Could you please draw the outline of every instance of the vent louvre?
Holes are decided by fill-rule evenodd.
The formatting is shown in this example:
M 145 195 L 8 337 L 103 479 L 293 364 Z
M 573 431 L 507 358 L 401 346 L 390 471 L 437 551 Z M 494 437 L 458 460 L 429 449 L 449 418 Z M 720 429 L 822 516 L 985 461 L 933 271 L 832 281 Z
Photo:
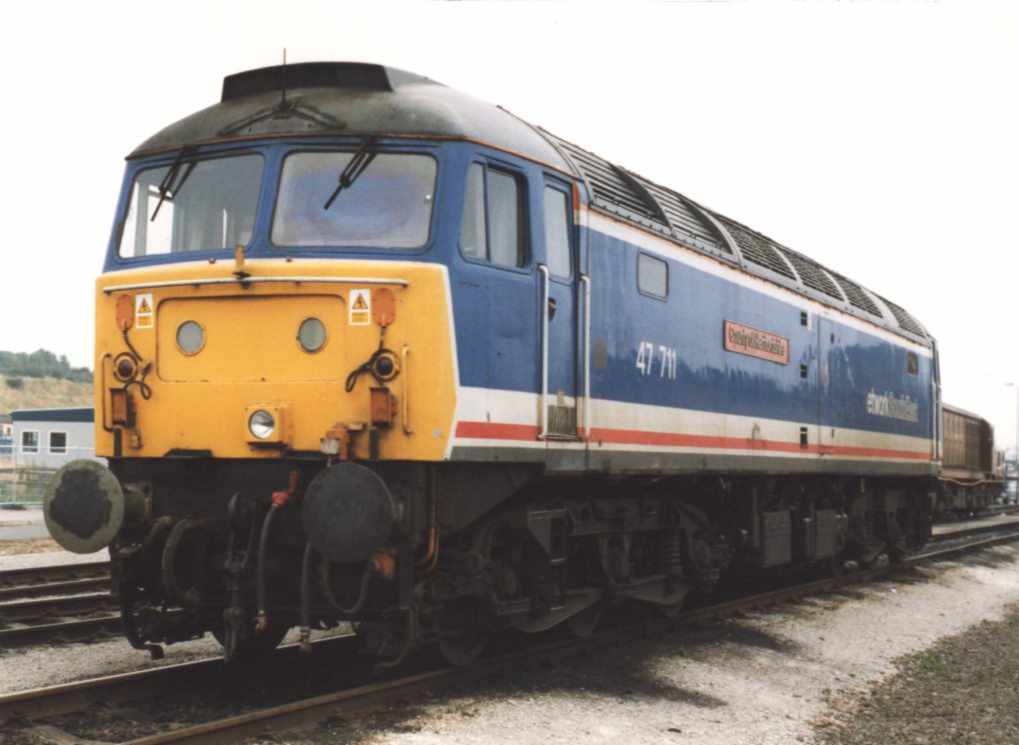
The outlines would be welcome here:
M 878 307 L 870 298 L 866 293 L 861 286 L 839 274 L 833 274 L 836 280 L 843 289 L 851 305 L 861 310 L 879 318 L 883 318 L 883 315 Z
M 832 281 L 822 267 L 803 255 L 782 246 L 775 245 L 793 265 L 805 286 L 842 302 L 843 298 L 837 287 Z
M 665 229 L 652 207 L 648 205 L 639 193 L 634 190 L 609 162 L 571 143 L 555 138 L 558 145 L 564 149 L 577 167 L 583 172 L 594 192 L 592 197 L 595 204 L 611 211 L 622 209 Z
M 681 195 L 635 174 L 630 174 L 647 190 L 660 206 L 670 222 L 678 238 L 686 237 L 707 245 L 716 250 L 731 254 L 729 247 L 719 237 L 693 210 Z
M 867 314 L 877 323 L 888 328 L 896 328 L 868 292 L 856 283 L 824 267 L 813 260 L 735 221 L 714 212 L 708 212 L 678 193 L 616 166 L 594 154 L 541 129 L 542 134 L 550 140 L 581 173 L 589 186 L 592 206 L 614 214 L 643 228 L 667 235 L 690 247 L 732 255 L 729 236 L 746 261 L 836 301 L 839 308 L 847 300 L 852 307 Z M 927 334 L 916 320 L 901 307 L 881 298 L 897 322 L 898 329 L 926 339 Z M 730 236 L 723 235 L 719 226 Z
M 927 334 L 917 321 L 904 309 L 900 306 L 888 300 L 882 296 L 881 299 L 889 309 L 895 317 L 900 327 L 905 330 L 922 337 L 926 337 Z
M 715 215 L 728 231 L 739 247 L 744 259 L 793 280 L 796 278 L 785 261 L 769 240 L 747 229 L 735 222 L 716 213 Z

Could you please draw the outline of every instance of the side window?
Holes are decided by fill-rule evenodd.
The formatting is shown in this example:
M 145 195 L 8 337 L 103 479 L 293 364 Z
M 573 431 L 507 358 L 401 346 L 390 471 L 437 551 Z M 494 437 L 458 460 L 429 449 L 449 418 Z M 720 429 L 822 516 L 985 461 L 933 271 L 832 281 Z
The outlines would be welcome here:
M 484 167 L 478 163 L 474 163 L 469 167 L 463 218 L 461 226 L 460 239 L 461 247 L 465 256 L 483 260 L 487 260 L 487 247 L 486 224 L 484 197 Z
M 62 454 L 67 452 L 67 434 L 64 432 L 49 432 L 49 452 L 53 454 Z
M 907 373 L 911 375 L 917 375 L 919 367 L 917 354 L 912 352 L 907 352 Z
M 35 431 L 23 431 L 21 441 L 22 453 L 37 453 L 39 450 L 39 432 Z
M 473 163 L 468 172 L 464 211 L 460 234 L 461 249 L 465 256 L 508 267 L 524 267 L 523 189 L 519 179 L 511 173 Z
M 545 229 L 544 233 L 548 264 L 551 274 L 560 277 L 572 277 L 572 255 L 570 249 L 569 222 L 568 210 L 569 206 L 566 194 L 558 189 L 546 187 L 544 191 L 544 221 Z
M 637 276 L 638 288 L 640 292 L 664 299 L 668 294 L 668 266 L 665 261 L 640 252 L 638 258 Z

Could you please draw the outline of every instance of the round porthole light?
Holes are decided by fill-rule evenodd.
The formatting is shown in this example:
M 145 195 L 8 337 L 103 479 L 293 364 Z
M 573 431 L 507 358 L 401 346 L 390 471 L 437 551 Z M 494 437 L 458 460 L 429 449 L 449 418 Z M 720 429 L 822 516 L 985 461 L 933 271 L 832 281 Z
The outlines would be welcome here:
M 319 351 L 324 345 L 326 341 L 326 330 L 324 324 L 317 318 L 312 317 L 304 320 L 300 325 L 298 332 L 298 340 L 302 348 L 309 353 L 314 353 Z
M 275 426 L 275 421 L 272 415 L 268 411 L 262 410 L 257 410 L 249 417 L 248 427 L 251 434 L 257 439 L 264 440 L 272 436 Z
M 178 328 L 176 334 L 176 341 L 179 348 L 185 355 L 194 355 L 201 351 L 205 343 L 205 332 L 201 325 L 193 321 L 185 321 Z

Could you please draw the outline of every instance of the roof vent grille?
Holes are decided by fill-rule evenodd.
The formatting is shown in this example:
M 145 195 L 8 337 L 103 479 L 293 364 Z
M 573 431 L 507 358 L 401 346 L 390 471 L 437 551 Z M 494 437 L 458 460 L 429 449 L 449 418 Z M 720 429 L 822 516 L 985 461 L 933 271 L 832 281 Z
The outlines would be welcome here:
M 881 299 L 892 313 L 895 317 L 898 323 L 901 328 L 918 336 L 926 338 L 927 334 L 920 324 L 904 309 L 900 306 L 887 300 L 882 295 Z
M 863 288 L 854 282 L 841 275 L 835 274 L 834 276 L 839 284 L 843 289 L 851 305 L 856 308 L 879 318 L 883 318 L 883 315 L 878 307 L 871 299 Z
M 795 268 L 805 286 L 839 301 L 844 300 L 838 288 L 829 277 L 822 267 L 803 255 L 782 246 L 776 246 Z
M 783 258 L 768 240 L 735 222 L 716 213 L 717 217 L 736 242 L 739 247 L 744 259 L 795 281 L 796 278 Z

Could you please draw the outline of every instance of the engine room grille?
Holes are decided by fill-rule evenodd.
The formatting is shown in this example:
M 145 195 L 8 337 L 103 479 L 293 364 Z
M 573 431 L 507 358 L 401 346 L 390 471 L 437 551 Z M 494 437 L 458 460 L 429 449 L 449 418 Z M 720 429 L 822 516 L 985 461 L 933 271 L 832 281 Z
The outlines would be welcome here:
M 735 243 L 746 263 L 742 269 L 768 277 L 761 269 L 784 278 L 800 288 L 808 288 L 841 304 L 847 300 L 852 307 L 867 314 L 880 324 L 927 338 L 927 334 L 916 320 L 901 307 L 882 298 L 897 324 L 879 306 L 868 292 L 858 284 L 824 267 L 808 257 L 784 246 L 756 231 L 714 212 L 710 212 L 678 193 L 622 168 L 543 129 L 542 133 L 581 174 L 589 187 L 591 206 L 658 234 L 668 236 L 690 248 L 731 255 Z
M 729 219 L 716 214 L 716 216 L 733 238 L 739 247 L 744 259 L 793 280 L 797 278 L 779 253 L 768 240 L 758 235 Z
M 776 246 L 793 265 L 804 285 L 839 301 L 843 301 L 843 297 L 836 286 L 825 271 L 817 264 L 803 255 L 782 246 Z
M 878 307 L 861 287 L 857 284 L 841 275 L 834 274 L 835 279 L 843 289 L 851 305 L 861 310 L 879 318 L 883 318 L 883 315 Z
M 905 330 L 922 337 L 926 337 L 926 333 L 920 325 L 905 309 L 881 296 L 882 300 L 895 317 L 900 327 Z
M 564 149 L 589 182 L 594 192 L 592 197 L 595 204 L 612 212 L 622 210 L 630 213 L 665 230 L 667 226 L 663 225 L 654 206 L 648 204 L 640 193 L 634 189 L 612 164 L 585 150 L 571 143 L 555 138 L 559 146 Z
M 657 202 L 669 221 L 676 237 L 681 240 L 685 238 L 700 242 L 720 251 L 731 254 L 729 248 L 716 232 L 710 228 L 681 195 L 641 177 L 633 175 Z

